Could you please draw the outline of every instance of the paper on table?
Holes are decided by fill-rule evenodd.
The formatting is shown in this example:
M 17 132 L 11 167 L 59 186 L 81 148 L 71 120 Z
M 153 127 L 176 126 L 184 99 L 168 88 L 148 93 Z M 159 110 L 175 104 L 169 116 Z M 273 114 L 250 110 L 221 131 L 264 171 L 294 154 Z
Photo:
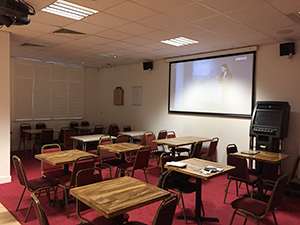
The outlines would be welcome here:
M 166 162 L 166 164 L 171 166 L 183 168 L 187 166 L 187 164 L 185 163 L 178 162 L 172 161 L 170 162 Z
M 209 174 L 213 172 L 220 172 L 224 170 L 224 168 L 212 166 L 206 166 L 205 168 L 200 170 L 200 172 L 201 172 L 205 174 Z

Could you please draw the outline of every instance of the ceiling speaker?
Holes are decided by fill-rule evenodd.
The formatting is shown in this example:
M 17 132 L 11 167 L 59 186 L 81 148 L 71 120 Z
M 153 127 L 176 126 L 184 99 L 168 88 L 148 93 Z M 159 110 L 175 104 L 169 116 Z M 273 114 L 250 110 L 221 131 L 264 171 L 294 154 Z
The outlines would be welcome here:
M 153 68 L 153 62 L 143 62 L 143 69 L 146 70 L 152 70 Z
M 295 43 L 293 42 L 288 42 L 290 43 L 286 43 L 280 44 L 280 56 L 290 55 L 294 55 L 295 53 Z

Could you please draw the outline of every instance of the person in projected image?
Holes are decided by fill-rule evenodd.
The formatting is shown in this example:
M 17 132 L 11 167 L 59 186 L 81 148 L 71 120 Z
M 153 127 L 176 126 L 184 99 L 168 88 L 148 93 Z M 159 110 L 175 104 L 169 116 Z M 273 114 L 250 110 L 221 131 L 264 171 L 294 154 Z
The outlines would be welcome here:
M 221 102 L 225 102 L 227 100 L 230 89 L 231 89 L 232 73 L 230 72 L 227 64 L 222 64 L 222 71 L 218 77 L 217 78 L 218 82 L 221 86 L 221 92 L 222 96 L 221 98 Z

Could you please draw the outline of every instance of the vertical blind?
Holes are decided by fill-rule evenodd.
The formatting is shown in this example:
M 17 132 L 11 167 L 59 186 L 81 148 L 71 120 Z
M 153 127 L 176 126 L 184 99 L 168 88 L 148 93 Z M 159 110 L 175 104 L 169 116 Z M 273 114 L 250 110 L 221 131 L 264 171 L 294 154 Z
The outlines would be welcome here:
M 14 59 L 13 78 L 13 85 L 14 89 L 13 98 L 13 108 L 14 120 L 18 121 L 27 120 L 46 120 L 69 119 L 83 118 L 84 106 L 84 75 L 83 68 L 73 67 L 66 65 L 19 59 Z

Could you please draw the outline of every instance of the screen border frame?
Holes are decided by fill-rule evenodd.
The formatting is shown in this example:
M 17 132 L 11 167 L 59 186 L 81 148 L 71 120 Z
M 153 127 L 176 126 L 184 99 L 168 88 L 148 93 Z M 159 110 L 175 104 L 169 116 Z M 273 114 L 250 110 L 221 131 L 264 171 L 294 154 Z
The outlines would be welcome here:
M 233 53 L 223 54 L 203 57 L 191 58 L 180 60 L 169 61 L 169 73 L 168 94 L 168 113 L 171 114 L 181 114 L 202 115 L 218 116 L 227 117 L 232 117 L 247 118 L 251 118 L 252 116 L 255 103 L 255 79 L 256 57 L 256 50 L 248 50 L 250 51 L 245 51 Z M 213 112 L 204 112 L 198 111 L 200 112 L 188 111 L 182 111 L 170 110 L 170 105 L 171 83 L 171 66 L 173 63 L 186 62 L 210 59 L 217 58 L 235 56 L 242 55 L 244 54 L 253 54 L 252 75 L 251 91 L 250 106 L 251 104 L 250 111 L 250 112 L 246 114 L 235 113 Z

